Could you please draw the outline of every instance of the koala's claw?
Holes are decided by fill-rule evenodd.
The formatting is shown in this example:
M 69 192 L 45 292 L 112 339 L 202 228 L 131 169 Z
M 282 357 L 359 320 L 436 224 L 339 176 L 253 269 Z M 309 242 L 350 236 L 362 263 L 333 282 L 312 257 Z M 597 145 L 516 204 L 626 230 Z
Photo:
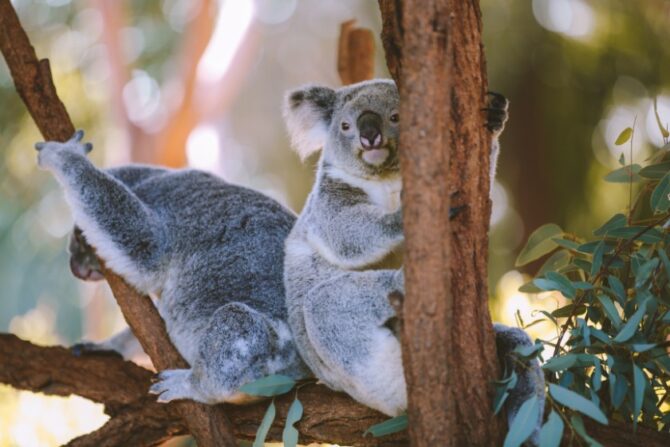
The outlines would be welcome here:
M 158 395 L 157 402 L 166 403 L 174 400 L 194 398 L 189 380 L 190 374 L 190 370 L 184 369 L 177 369 L 175 370 L 165 370 L 161 372 L 154 377 L 155 383 L 149 389 L 150 394 Z
M 487 92 L 487 106 L 482 110 L 486 112 L 486 126 L 489 131 L 498 134 L 502 131 L 508 118 L 508 110 L 509 102 L 506 97 L 498 93 L 492 92 Z

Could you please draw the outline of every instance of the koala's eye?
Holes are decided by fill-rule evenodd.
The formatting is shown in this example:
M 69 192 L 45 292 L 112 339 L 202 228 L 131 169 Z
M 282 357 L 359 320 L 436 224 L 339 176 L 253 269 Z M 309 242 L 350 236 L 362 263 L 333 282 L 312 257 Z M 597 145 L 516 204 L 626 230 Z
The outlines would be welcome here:
M 342 122 L 341 125 L 342 130 L 346 131 L 350 129 L 350 124 L 346 122 Z
M 397 123 L 399 120 L 399 114 L 397 113 L 393 113 L 390 117 L 390 121 L 394 123 Z

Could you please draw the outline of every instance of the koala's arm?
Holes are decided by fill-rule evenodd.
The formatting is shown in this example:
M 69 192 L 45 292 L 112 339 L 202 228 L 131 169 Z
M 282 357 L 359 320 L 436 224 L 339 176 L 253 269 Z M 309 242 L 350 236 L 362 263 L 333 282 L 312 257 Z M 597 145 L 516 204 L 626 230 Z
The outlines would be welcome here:
M 402 214 L 400 209 L 392 213 L 386 213 L 380 208 L 370 203 L 363 192 L 344 184 L 334 185 L 323 181 L 314 200 L 309 204 L 308 229 L 308 239 L 321 255 L 330 262 L 344 269 L 359 269 L 381 260 L 401 244 L 403 240 Z M 342 191 L 348 187 L 352 191 Z

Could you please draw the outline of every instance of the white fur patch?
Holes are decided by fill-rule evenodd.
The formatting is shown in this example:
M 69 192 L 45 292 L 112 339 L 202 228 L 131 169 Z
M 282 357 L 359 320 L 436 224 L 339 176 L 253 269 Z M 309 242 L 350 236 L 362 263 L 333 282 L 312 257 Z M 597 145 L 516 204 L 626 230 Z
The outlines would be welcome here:
M 367 194 L 371 203 L 381 208 L 384 212 L 389 214 L 398 210 L 401 205 L 400 192 L 401 194 L 402 184 L 400 174 L 398 174 L 389 179 L 367 179 L 352 175 L 339 168 L 333 167 L 329 167 L 327 172 L 330 176 L 362 190 Z

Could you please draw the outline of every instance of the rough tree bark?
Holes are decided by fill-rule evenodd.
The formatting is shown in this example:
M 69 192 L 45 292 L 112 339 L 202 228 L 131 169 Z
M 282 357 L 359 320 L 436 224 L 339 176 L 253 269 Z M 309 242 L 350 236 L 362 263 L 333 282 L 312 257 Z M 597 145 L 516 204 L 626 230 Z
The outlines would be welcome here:
M 385 46 L 388 66 L 399 87 L 401 100 L 400 153 L 403 181 L 406 293 L 403 308 L 403 353 L 409 400 L 410 438 L 413 446 L 499 445 L 503 432 L 501 420 L 493 416 L 491 408 L 491 382 L 497 375 L 494 335 L 489 314 L 486 270 L 490 208 L 489 193 L 489 138 L 485 132 L 483 110 L 487 88 L 485 65 L 481 42 L 481 19 L 478 1 L 433 0 L 425 1 L 380 0 L 383 22 L 382 40 Z M 453 197 L 454 206 L 466 205 L 451 223 L 448 214 Z
M 74 132 L 74 126 L 64 106 L 58 97 L 51 76 L 48 59 L 39 60 L 9 0 L 0 0 L 0 48 L 9 68 L 17 90 L 43 136 L 47 140 L 65 141 L 71 137 Z M 188 365 L 179 354 L 169 340 L 163 322 L 150 299 L 139 294 L 111 271 L 105 271 L 105 276 L 109 283 L 126 320 L 156 367 L 160 370 L 170 368 L 182 368 Z M 175 403 L 191 432 L 201 446 L 235 446 L 236 442 L 230 424 L 221 408 L 199 404 L 189 401 Z

